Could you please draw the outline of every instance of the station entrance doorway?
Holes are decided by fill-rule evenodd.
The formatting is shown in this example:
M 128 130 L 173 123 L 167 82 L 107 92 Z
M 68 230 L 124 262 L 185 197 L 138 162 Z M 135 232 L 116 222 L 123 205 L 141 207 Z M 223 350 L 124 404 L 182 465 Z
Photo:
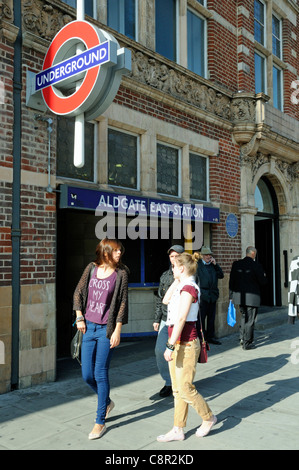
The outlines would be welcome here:
M 267 285 L 263 287 L 261 297 L 261 305 L 266 306 L 281 306 L 281 281 L 280 258 L 279 229 L 279 214 L 277 197 L 274 188 L 271 183 L 266 177 L 262 177 L 257 184 L 255 192 L 255 205 L 258 209 L 255 219 L 255 246 L 257 249 L 257 261 L 262 265 L 267 276 Z

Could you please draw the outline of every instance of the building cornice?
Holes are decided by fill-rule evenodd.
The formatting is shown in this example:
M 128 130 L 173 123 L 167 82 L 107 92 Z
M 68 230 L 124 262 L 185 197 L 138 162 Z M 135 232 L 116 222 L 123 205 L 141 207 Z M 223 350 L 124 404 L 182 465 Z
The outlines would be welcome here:
M 18 35 L 20 29 L 11 23 L 4 20 L 0 18 L 0 38 L 5 38 L 9 43 L 14 44 Z
M 182 66 L 171 61 L 141 44 L 130 39 L 93 19 L 89 18 L 92 23 L 112 33 L 119 42 L 121 47 L 126 47 L 132 51 L 132 70 L 130 74 L 122 79 L 122 85 L 143 95 L 149 97 L 188 114 L 193 115 L 202 121 L 232 132 L 234 142 L 239 145 L 241 155 L 254 156 L 257 152 L 270 153 L 284 159 L 290 163 L 298 161 L 298 140 L 295 134 L 298 126 L 294 125 L 294 132 L 284 133 L 284 129 L 274 128 L 271 112 L 266 116 L 265 107 L 269 97 L 263 94 L 245 93 L 234 94 L 208 80 L 201 77 Z M 60 29 L 69 22 L 75 19 L 74 10 L 67 5 L 59 3 L 55 0 L 33 0 L 22 3 L 23 9 L 23 40 L 25 45 L 43 53 L 49 43 Z M 5 11 L 2 5 L 2 21 L 5 25 L 3 34 L 12 41 L 16 37 L 17 31 L 11 22 L 14 14 L 11 9 L 12 0 L 5 0 Z

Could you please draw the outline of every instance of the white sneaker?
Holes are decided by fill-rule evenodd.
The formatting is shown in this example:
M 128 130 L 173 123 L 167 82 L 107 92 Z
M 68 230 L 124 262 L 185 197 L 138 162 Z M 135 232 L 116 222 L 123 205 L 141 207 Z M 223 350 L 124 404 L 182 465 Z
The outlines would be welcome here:
M 208 435 L 212 428 L 217 422 L 217 417 L 215 416 L 213 416 L 211 421 L 204 421 L 201 426 L 197 429 L 196 434 L 197 437 L 204 437 Z
M 164 442 L 177 441 L 181 441 L 185 439 L 185 436 L 182 428 L 180 428 L 174 427 L 174 428 L 167 433 L 168 434 L 158 436 L 157 439 L 158 442 Z

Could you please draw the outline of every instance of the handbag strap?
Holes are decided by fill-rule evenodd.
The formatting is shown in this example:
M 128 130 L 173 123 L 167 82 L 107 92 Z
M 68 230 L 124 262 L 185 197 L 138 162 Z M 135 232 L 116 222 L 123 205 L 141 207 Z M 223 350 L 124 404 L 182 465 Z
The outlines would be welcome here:
M 198 315 L 200 323 L 200 331 L 201 335 L 202 343 L 205 344 L 205 340 L 202 328 L 202 324 L 200 311 L 199 309 Z

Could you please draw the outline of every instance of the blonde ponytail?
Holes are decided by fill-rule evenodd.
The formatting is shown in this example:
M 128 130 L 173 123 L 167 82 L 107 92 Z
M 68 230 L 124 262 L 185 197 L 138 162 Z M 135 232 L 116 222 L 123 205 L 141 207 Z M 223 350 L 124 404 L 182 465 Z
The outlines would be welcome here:
M 196 273 L 198 260 L 200 259 L 200 255 L 197 251 L 192 254 L 186 252 L 182 252 L 184 253 L 180 254 L 176 257 L 176 261 L 175 261 L 178 266 L 183 266 L 187 269 L 186 270 L 189 275 L 193 275 Z

